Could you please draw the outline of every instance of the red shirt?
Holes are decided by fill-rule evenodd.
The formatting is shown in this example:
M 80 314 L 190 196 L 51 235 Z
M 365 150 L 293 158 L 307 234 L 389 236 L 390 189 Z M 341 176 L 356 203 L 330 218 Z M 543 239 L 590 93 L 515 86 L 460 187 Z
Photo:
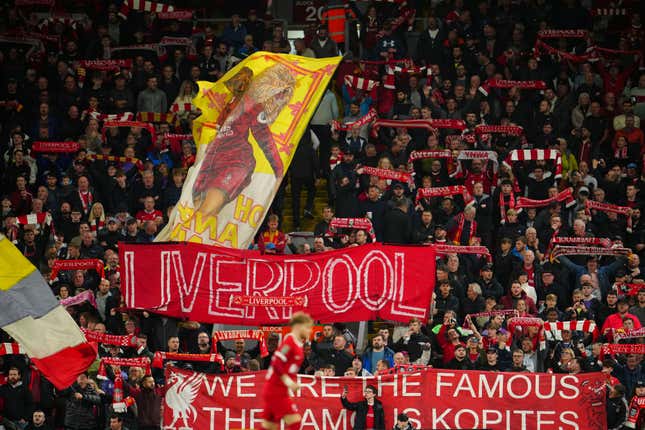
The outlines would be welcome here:
M 141 210 L 136 214 L 136 218 L 137 220 L 142 222 L 149 221 L 153 221 L 157 218 L 163 216 L 161 212 L 161 211 L 155 209 L 151 212 L 147 212 L 146 210 Z
M 303 344 L 293 334 L 289 333 L 285 337 L 282 343 L 274 353 L 271 360 L 269 369 L 266 375 L 267 385 L 278 391 L 286 390 L 286 387 L 280 379 L 282 375 L 287 375 L 292 379 L 296 381 L 297 373 L 301 366 L 304 359 Z
M 373 430 L 374 428 L 374 410 L 373 406 L 368 405 L 367 413 L 365 422 L 366 430 Z

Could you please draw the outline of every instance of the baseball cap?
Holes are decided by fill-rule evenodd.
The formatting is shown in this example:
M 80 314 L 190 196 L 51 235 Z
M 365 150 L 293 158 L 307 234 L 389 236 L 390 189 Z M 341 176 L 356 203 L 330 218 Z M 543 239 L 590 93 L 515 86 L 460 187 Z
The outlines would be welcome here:
M 393 189 L 399 188 L 402 189 L 404 188 L 402 184 L 399 182 L 398 182 L 393 185 Z
M 487 349 L 487 353 L 493 353 L 498 354 L 498 350 L 494 347 L 490 347 Z
M 632 162 L 633 163 L 628 163 L 626 167 L 629 169 L 635 169 L 637 168 L 637 164 Z
M 435 230 L 442 229 L 440 230 L 445 230 L 445 226 L 442 224 L 438 224 L 435 226 Z
M 107 223 L 109 224 L 110 223 L 116 223 L 118 222 L 116 218 L 115 217 L 111 217 L 107 219 Z
M 481 271 L 493 271 L 493 264 L 489 263 L 486 263 L 481 269 Z

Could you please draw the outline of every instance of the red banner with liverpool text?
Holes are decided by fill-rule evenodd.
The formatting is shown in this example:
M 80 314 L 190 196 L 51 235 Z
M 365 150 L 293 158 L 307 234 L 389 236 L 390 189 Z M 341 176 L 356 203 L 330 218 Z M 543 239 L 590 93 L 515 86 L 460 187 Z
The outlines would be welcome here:
M 187 318 L 205 323 L 220 323 L 255 326 L 280 324 L 288 321 L 293 312 L 304 309 L 316 320 L 328 322 L 341 322 L 380 319 L 405 322 L 414 317 L 426 320 L 434 285 L 435 273 L 435 255 L 433 247 L 404 247 L 373 244 L 316 254 L 275 256 L 261 255 L 257 251 L 239 250 L 191 243 L 129 244 L 120 243 L 122 283 L 127 307 L 146 310 L 172 317 Z
M 318 378 L 307 375 L 297 376 L 301 387 L 295 394 L 294 400 L 302 417 L 301 429 L 319 429 L 352 430 L 355 413 L 342 407 L 340 397 L 344 386 L 348 387 L 348 401 L 354 402 L 362 401 L 365 387 L 370 384 L 377 388 L 377 397 L 383 404 L 387 428 L 392 428 L 398 413 L 406 413 L 416 429 L 475 429 L 600 430 L 606 428 L 605 396 L 604 379 L 599 372 L 573 375 L 538 373 L 502 373 L 430 369 L 419 373 L 386 375 L 374 378 Z M 265 372 L 222 375 L 202 374 L 170 367 L 166 371 L 167 389 L 164 401 L 163 428 L 170 430 L 206 430 L 261 429 L 262 403 L 261 395 L 265 381 Z

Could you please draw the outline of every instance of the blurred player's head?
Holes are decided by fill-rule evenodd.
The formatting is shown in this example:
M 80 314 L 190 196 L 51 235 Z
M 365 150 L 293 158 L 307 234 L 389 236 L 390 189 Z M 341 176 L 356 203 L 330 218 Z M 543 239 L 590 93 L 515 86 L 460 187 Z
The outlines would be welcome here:
M 302 312 L 297 312 L 291 317 L 290 324 L 293 334 L 302 340 L 305 340 L 309 338 L 311 334 L 313 326 L 313 319 L 309 315 Z

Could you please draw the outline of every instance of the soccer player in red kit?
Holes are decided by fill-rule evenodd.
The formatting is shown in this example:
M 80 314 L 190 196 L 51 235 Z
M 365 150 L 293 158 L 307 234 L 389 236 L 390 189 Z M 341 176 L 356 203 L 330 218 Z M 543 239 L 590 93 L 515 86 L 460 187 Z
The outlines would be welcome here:
M 267 380 L 264 386 L 263 395 L 264 410 L 262 428 L 269 430 L 277 430 L 280 426 L 280 421 L 284 420 L 287 430 L 295 430 L 300 428 L 301 416 L 298 412 L 297 408 L 291 397 L 290 392 L 294 392 L 300 387 L 296 380 L 298 371 L 304 359 L 303 344 L 310 336 L 314 322 L 310 316 L 299 311 L 293 315 L 290 321 L 291 331 L 283 340 L 278 349 L 274 352 L 267 375 Z

